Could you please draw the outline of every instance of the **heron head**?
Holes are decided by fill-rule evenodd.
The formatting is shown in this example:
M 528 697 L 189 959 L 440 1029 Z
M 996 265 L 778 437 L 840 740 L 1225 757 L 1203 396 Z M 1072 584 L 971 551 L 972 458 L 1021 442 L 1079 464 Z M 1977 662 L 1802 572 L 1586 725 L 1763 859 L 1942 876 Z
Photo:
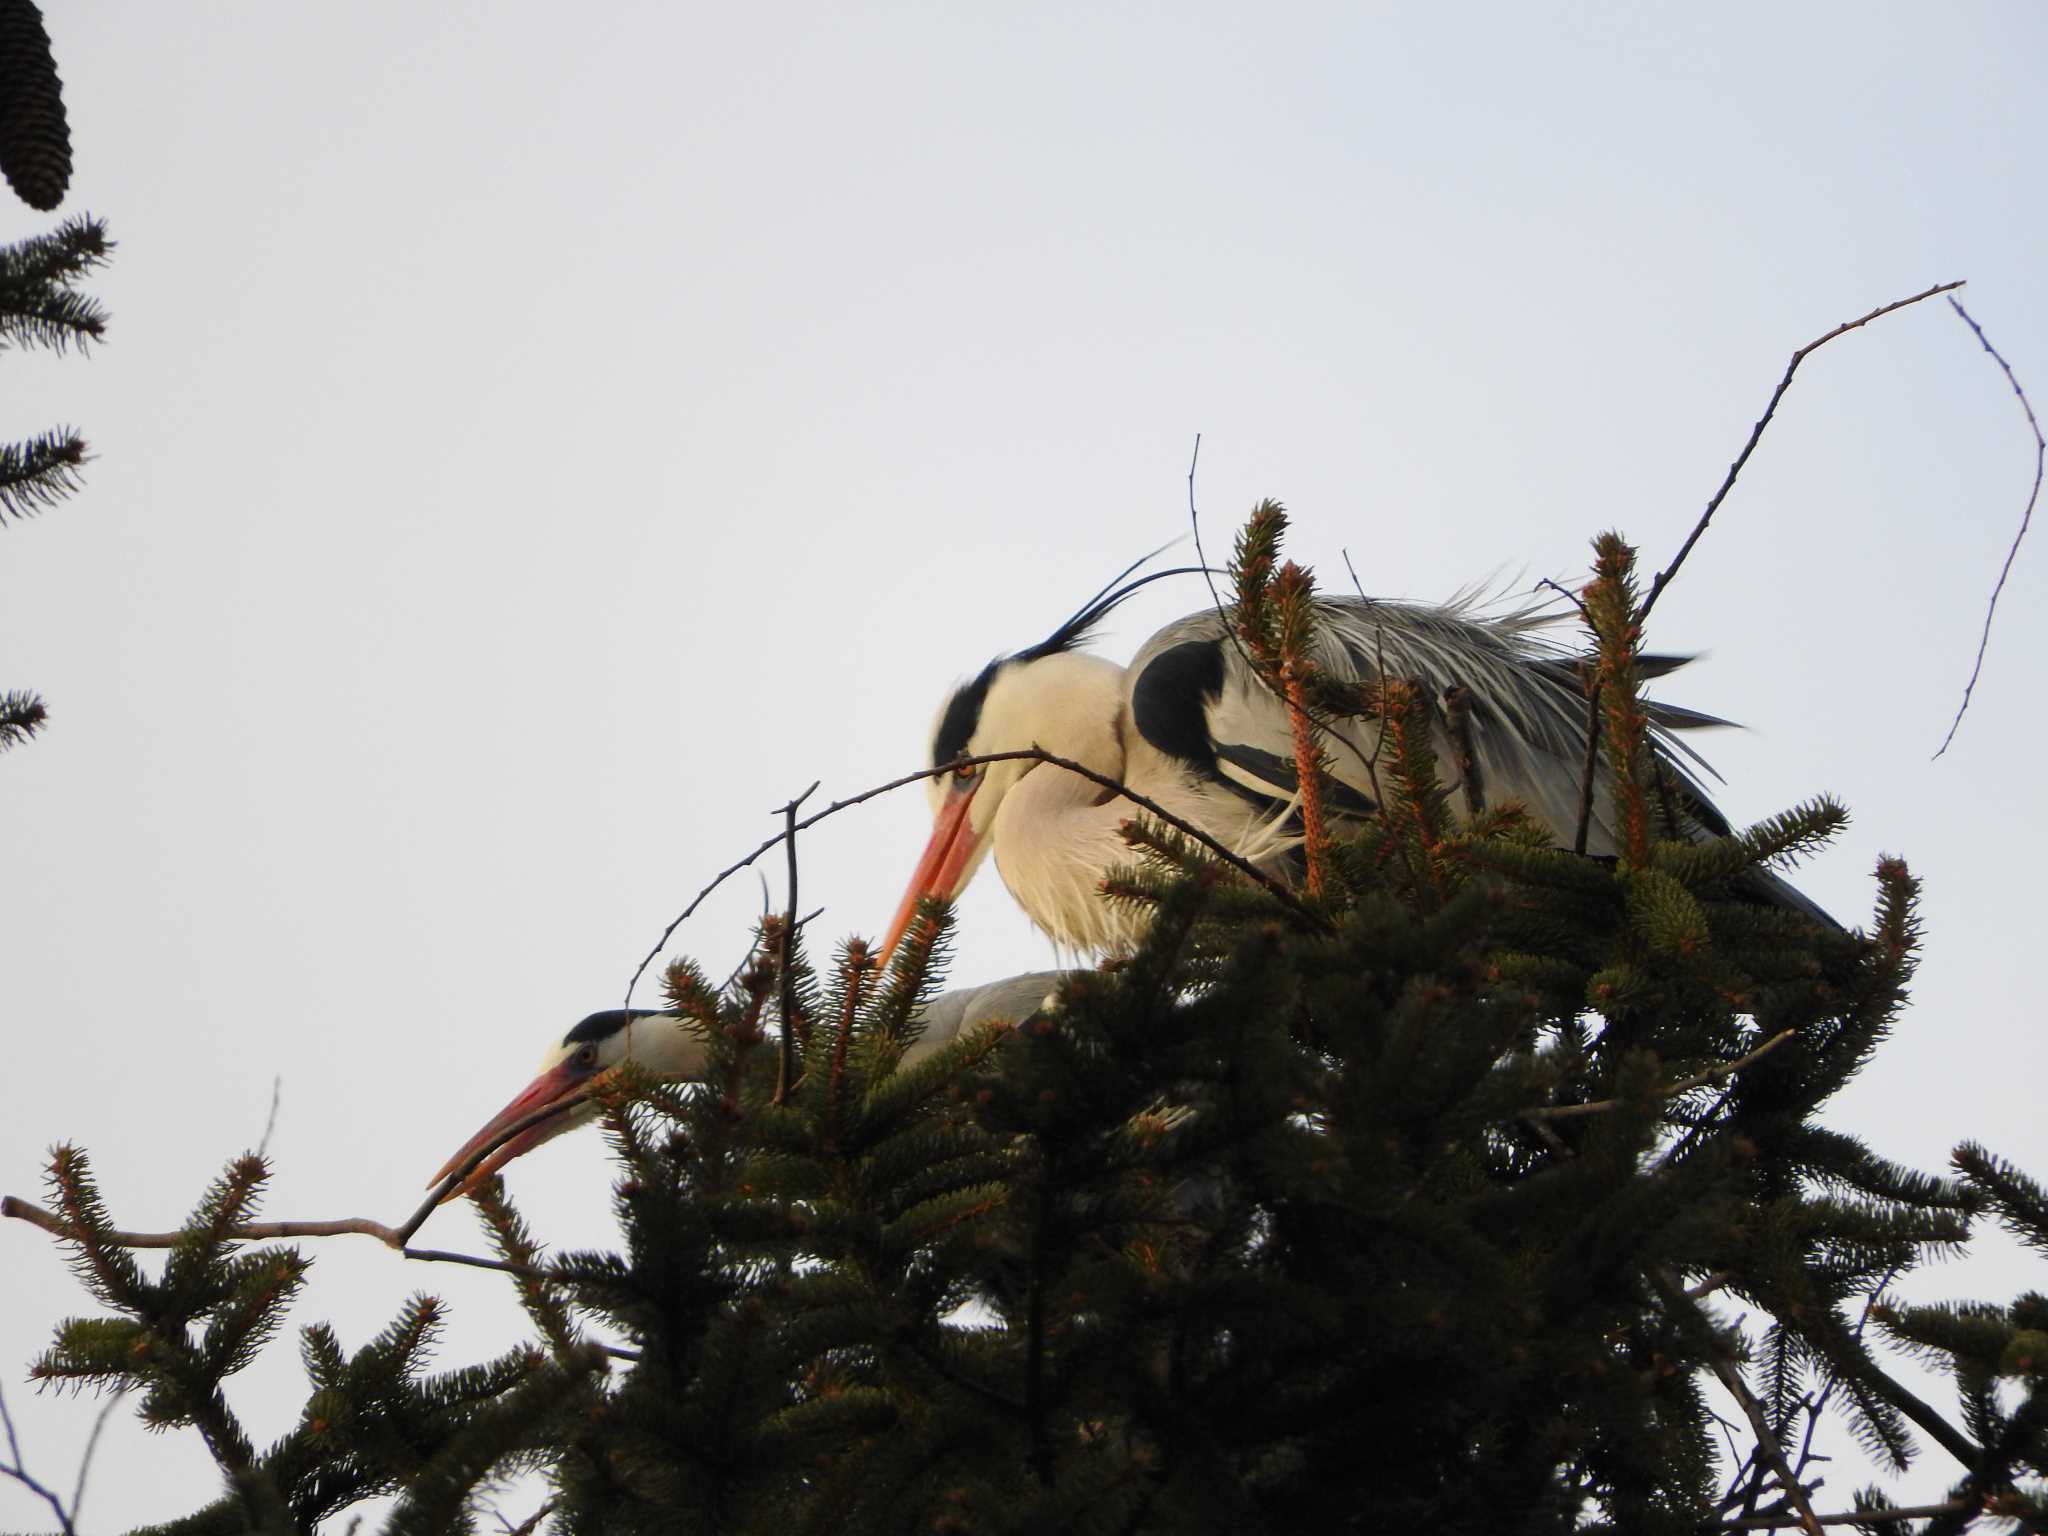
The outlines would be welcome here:
M 1116 737 L 1123 669 L 1100 658 L 1071 650 L 1037 650 L 995 660 L 973 679 L 956 687 L 938 711 L 932 730 L 930 767 L 943 770 L 927 782 L 934 819 L 932 833 L 880 952 L 885 965 L 924 898 L 954 899 L 969 883 L 990 850 L 997 814 L 1009 792 L 1042 764 L 1029 758 L 975 764 L 974 757 L 1037 747 L 1114 775 L 1122 764 Z
M 691 1038 L 675 1016 L 652 1010 L 614 1009 L 590 1014 L 549 1047 L 537 1076 L 443 1165 L 427 1184 L 431 1188 L 522 1121 L 534 1121 L 495 1150 L 444 1198 L 455 1199 L 520 1155 L 594 1118 L 597 1112 L 591 1093 L 596 1083 L 629 1058 L 654 1071 L 673 1074 L 687 1069 L 687 1063 L 674 1059 Z

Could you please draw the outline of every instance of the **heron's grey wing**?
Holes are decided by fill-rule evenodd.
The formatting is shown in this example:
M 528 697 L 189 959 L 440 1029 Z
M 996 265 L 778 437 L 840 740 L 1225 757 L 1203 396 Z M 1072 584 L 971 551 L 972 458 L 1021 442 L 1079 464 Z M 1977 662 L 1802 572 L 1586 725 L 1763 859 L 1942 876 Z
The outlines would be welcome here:
M 1437 606 L 1341 598 L 1322 600 L 1315 658 L 1329 675 L 1354 681 L 1386 677 L 1418 680 L 1437 711 L 1433 742 L 1446 785 L 1470 789 L 1481 804 L 1519 800 L 1562 841 L 1576 825 L 1584 759 L 1586 706 L 1579 658 L 1548 639 L 1544 631 L 1562 615 L 1542 608 L 1479 616 L 1463 601 Z M 1182 644 L 1203 634 L 1218 642 L 1215 669 L 1220 674 L 1207 713 L 1218 745 L 1219 770 L 1241 782 L 1292 793 L 1292 736 L 1285 706 L 1262 685 L 1213 612 L 1182 621 L 1154 640 Z M 1684 757 L 1706 768 L 1671 732 L 1722 721 L 1655 702 L 1649 706 L 1657 745 L 1679 795 L 1709 833 L 1726 827 Z M 1335 776 L 1362 800 L 1371 801 L 1375 784 L 1365 760 L 1379 746 L 1374 721 L 1341 723 L 1329 750 Z M 1611 853 L 1616 845 L 1605 820 L 1605 802 L 1597 795 L 1588 850 Z M 1451 738 L 1445 703 L 1453 689 L 1463 690 L 1465 729 L 1459 741 Z M 1645 658 L 1645 670 L 1655 677 L 1676 669 L 1686 657 Z
M 1586 703 L 1577 659 L 1544 633 L 1562 615 L 1542 608 L 1480 616 L 1464 601 L 1435 606 L 1376 600 L 1326 599 L 1320 625 L 1325 667 L 1359 677 L 1378 675 L 1418 681 L 1438 713 L 1432 737 L 1444 781 L 1470 791 L 1485 806 L 1518 800 L 1562 842 L 1569 842 L 1576 824 L 1584 763 Z M 1596 795 L 1587 851 L 1610 854 L 1618 846 L 1606 821 L 1604 797 Z M 1453 690 L 1462 690 L 1465 727 L 1461 740 L 1451 740 L 1444 703 Z M 1682 764 L 1669 764 L 1688 794 L 1706 795 Z
M 1127 669 L 1127 706 L 1131 726 L 1156 750 L 1183 763 L 1200 776 L 1274 810 L 1281 810 L 1296 796 L 1298 785 L 1291 723 L 1285 706 L 1261 681 L 1214 611 L 1190 616 L 1159 632 L 1143 647 Z M 1374 808 L 1365 751 L 1355 750 L 1349 763 L 1338 762 L 1326 804 L 1338 814 L 1366 815 Z
M 1343 598 L 1323 600 L 1316 659 L 1331 675 L 1353 681 L 1387 677 L 1419 680 L 1438 712 L 1434 743 L 1443 779 L 1457 787 L 1463 744 L 1451 741 L 1443 702 L 1450 689 L 1463 688 L 1474 786 L 1483 805 L 1519 800 L 1563 843 L 1576 829 L 1585 757 L 1586 705 L 1582 658 L 1548 639 L 1544 631 L 1564 614 L 1537 608 L 1482 617 L 1463 601 L 1437 606 Z M 1133 725 L 1152 746 L 1245 795 L 1283 806 L 1296 790 L 1291 726 L 1284 704 L 1260 681 L 1219 615 L 1212 609 L 1180 620 L 1149 640 L 1128 668 L 1128 706 Z M 1699 777 L 1714 770 L 1675 733 L 1731 722 L 1659 701 L 1646 701 L 1654 746 L 1673 797 L 1701 836 L 1723 836 L 1731 830 Z M 1374 720 L 1339 722 L 1328 749 L 1345 812 L 1369 811 L 1376 786 L 1366 761 L 1379 747 Z M 1773 874 L 1755 880 L 1757 897 L 1835 926 L 1826 913 Z M 1619 845 L 1608 822 L 1603 767 L 1588 831 L 1588 852 L 1611 855 Z M 1647 677 L 1665 677 L 1692 658 L 1650 654 L 1639 659 Z
M 1070 973 L 1066 971 L 1043 971 L 1022 974 L 973 987 L 951 990 L 939 996 L 917 1014 L 915 1022 L 923 1031 L 908 1056 L 927 1053 L 952 1041 L 965 1030 L 998 1017 L 1018 1023 L 1041 1009 Z

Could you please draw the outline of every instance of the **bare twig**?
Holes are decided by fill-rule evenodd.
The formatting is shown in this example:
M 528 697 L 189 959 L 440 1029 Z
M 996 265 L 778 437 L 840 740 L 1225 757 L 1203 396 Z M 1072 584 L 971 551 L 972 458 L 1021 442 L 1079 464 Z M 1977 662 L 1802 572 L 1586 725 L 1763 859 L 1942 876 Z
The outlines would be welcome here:
M 1376 805 L 1384 805 L 1384 798 L 1377 772 L 1377 761 L 1384 748 L 1387 728 L 1386 711 L 1381 709 L 1378 722 L 1378 730 L 1372 754 L 1368 756 L 1339 734 L 1338 739 L 1345 742 L 1361 760 L 1373 789 L 1373 800 Z M 1375 671 L 1379 683 L 1383 688 L 1385 681 L 1384 648 L 1384 626 L 1377 622 L 1374 626 L 1375 644 Z M 1339 550 L 1361 602 L 1368 607 L 1373 606 L 1373 600 L 1364 591 L 1346 547 Z
M 2043 482 L 2044 462 L 2048 462 L 2048 446 L 2026 393 L 2007 362 L 1987 338 L 1981 327 L 1951 295 L 1947 302 L 1971 329 L 1986 352 L 1997 362 L 2019 400 L 2036 445 L 2035 475 L 2018 530 L 2011 544 L 1989 600 L 1975 660 L 1955 717 L 1934 758 L 1942 756 L 1954 739 L 1980 676 L 1996 608 L 2037 504 Z
M 4 1426 L 11 1461 L 0 1465 L 0 1475 L 11 1478 L 47 1503 L 55 1515 L 65 1536 L 76 1536 L 73 1519 L 58 1496 L 29 1473 L 24 1466 L 14 1422 L 5 1400 L 4 1392 L 0 1392 L 0 1426 Z
M 796 845 L 796 814 L 802 803 L 816 791 L 822 781 L 814 781 L 812 785 L 779 809 L 785 820 L 785 846 L 787 854 L 787 908 L 781 936 L 779 973 L 779 1008 L 781 1016 L 781 1043 L 777 1080 L 772 1101 L 778 1106 L 785 1103 L 794 1073 L 796 1018 L 793 958 L 798 918 L 798 869 Z
M 399 1230 L 367 1218 L 348 1218 L 328 1221 L 283 1221 L 240 1224 L 229 1229 L 227 1236 L 236 1240 L 261 1240 L 353 1234 L 371 1235 L 395 1248 L 404 1246 Z M 23 1220 L 67 1241 L 77 1240 L 72 1229 L 59 1217 L 41 1207 L 14 1196 L 0 1197 L 0 1217 Z M 109 1239 L 119 1246 L 138 1249 L 168 1249 L 188 1239 L 189 1234 L 182 1231 L 148 1233 L 113 1231 Z
M 1959 1499 L 1941 1504 L 1879 1510 L 1863 1510 L 1820 1515 L 1805 1512 L 1796 1520 L 1784 1514 L 1766 1515 L 1706 1523 L 1700 1527 L 1703 1532 L 1771 1531 L 1806 1523 L 1817 1527 L 1871 1525 L 1884 1521 L 1932 1518 L 1969 1511 L 1980 1507 L 1979 1501 Z
M 1963 286 L 1961 280 L 1935 285 L 1910 297 L 1888 303 L 1852 321 L 1841 324 L 1794 352 L 1761 417 L 1755 422 L 1748 439 L 1721 484 L 1669 566 L 1658 574 L 1636 615 L 1638 624 L 1645 618 L 1706 529 L 1716 511 L 1728 495 L 1774 415 L 1797 370 L 1806 357 L 1824 345 L 1883 316 Z
M 1537 589 L 1548 588 L 1558 593 L 1574 606 L 1581 618 L 1591 628 L 1591 618 L 1582 598 L 1555 580 L 1547 577 L 1539 580 L 1536 584 Z
M 71 1507 L 72 1519 L 78 1518 L 92 1463 L 106 1423 L 128 1394 L 129 1388 L 124 1385 L 111 1391 L 96 1417 L 80 1462 L 74 1485 Z
M 1582 768 L 1581 793 L 1572 851 L 1578 855 L 1585 855 L 1587 848 L 1597 772 L 1600 732 L 1602 720 L 1601 698 L 1602 683 L 1595 681 L 1588 685 L 1588 714 L 1586 726 L 1586 748 Z
M 1795 1028 L 1787 1028 L 1743 1056 L 1714 1066 L 1701 1073 L 1666 1087 L 1661 1097 L 1674 1098 L 1701 1087 L 1721 1083 L 1770 1052 L 1796 1033 Z M 1537 1107 L 1521 1112 L 1521 1118 L 1532 1121 L 1563 1119 L 1610 1112 L 1624 1103 L 1618 1098 L 1589 1102 Z
M 541 1108 L 507 1126 L 500 1134 L 446 1174 L 405 1222 L 395 1227 L 369 1218 L 347 1218 L 323 1221 L 284 1221 L 245 1223 L 232 1226 L 225 1235 L 234 1240 L 254 1241 L 357 1234 L 372 1236 L 394 1249 L 405 1250 L 411 1237 L 441 1203 L 497 1150 L 528 1130 L 564 1112 L 558 1105 Z M 35 1204 L 10 1195 L 0 1198 L 0 1218 L 21 1219 L 67 1241 L 77 1240 L 71 1228 L 58 1216 Z M 189 1238 L 184 1231 L 145 1233 L 115 1231 L 109 1240 L 123 1247 L 145 1249 L 171 1249 Z M 490 1261 L 482 1267 L 498 1266 L 500 1261 Z
M 1778 1477 L 1785 1496 L 1798 1513 L 1797 1525 L 1811 1536 L 1820 1536 L 1821 1523 L 1810 1504 L 1806 1489 L 1799 1483 L 1760 1403 L 1749 1390 L 1737 1362 L 1733 1359 L 1698 1302 L 1688 1297 L 1674 1274 L 1662 1266 L 1652 1270 L 1652 1279 L 1670 1307 L 1684 1309 L 1694 1324 L 1708 1335 L 1712 1369 L 1748 1419 L 1760 1457 Z M 1780 1524 L 1795 1523 L 1781 1519 Z
M 628 1004 L 639 979 L 659 956 L 680 926 L 727 880 L 782 844 L 791 833 L 804 831 L 848 808 L 909 785 L 953 772 L 958 767 L 1006 761 L 1030 760 L 1070 771 L 1126 800 L 1205 847 L 1219 859 L 1267 891 L 1301 919 L 1326 932 L 1327 922 L 1300 902 L 1285 886 L 1262 872 L 1207 833 L 1115 779 L 1071 760 L 1034 747 L 1003 752 L 962 756 L 950 762 L 909 773 L 834 802 L 762 842 L 756 848 L 718 873 L 664 929 L 659 939 L 637 966 L 626 990 Z
M 558 1500 L 551 1498 L 542 1503 L 532 1514 L 519 1525 L 514 1527 L 500 1515 L 500 1519 L 505 1528 L 507 1536 L 531 1536 L 538 1530 L 541 1523 L 555 1508 Z
M 281 1101 L 281 1074 L 273 1077 L 273 1090 L 268 1114 L 263 1132 L 256 1149 L 256 1156 L 260 1158 L 267 1156 L 267 1150 L 275 1130 Z

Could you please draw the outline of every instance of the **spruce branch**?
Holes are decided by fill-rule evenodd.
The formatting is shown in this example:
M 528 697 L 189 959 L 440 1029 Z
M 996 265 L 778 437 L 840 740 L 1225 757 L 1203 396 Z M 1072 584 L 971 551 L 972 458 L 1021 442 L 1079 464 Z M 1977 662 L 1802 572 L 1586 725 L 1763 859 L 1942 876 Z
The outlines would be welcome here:
M 1209 565 L 1203 545 L 1195 491 L 1195 481 L 1202 435 L 1196 433 L 1187 476 L 1189 517 L 1197 558 L 1197 569 L 1204 577 L 1220 630 L 1233 646 L 1249 675 L 1260 680 L 1263 687 L 1273 688 L 1266 672 L 1253 660 L 1233 621 L 1231 612 L 1222 599 L 1215 582 L 1216 571 Z M 1379 800 L 1376 760 L 1378 749 L 1369 755 L 1322 710 L 1310 706 L 1307 711 L 1311 723 L 1325 735 L 1343 745 L 1360 763 L 1374 789 L 1374 799 Z M 1384 679 L 1383 664 L 1377 671 L 1377 677 Z M 1360 588 L 1360 598 L 1370 603 Z M 1355 587 L 1357 580 L 1355 569 L 1352 574 Z
M 2048 1256 L 2048 1190 L 2016 1167 L 1975 1142 L 1966 1142 L 1955 1148 L 1950 1161 L 1969 1183 L 1988 1198 L 2009 1234 L 2036 1251 Z
M 0 246 L 0 304 L 15 293 L 36 285 L 62 285 L 108 264 L 117 244 L 108 237 L 106 222 L 89 214 L 66 218 L 55 230 Z
M 38 732 L 47 721 L 47 709 L 41 697 L 27 690 L 8 690 L 0 693 L 0 753 L 25 742 Z
M 494 1174 L 477 1184 L 470 1196 L 484 1222 L 501 1261 L 515 1278 L 522 1305 L 559 1363 L 568 1364 L 577 1358 L 584 1344 L 558 1286 L 551 1282 L 542 1263 L 542 1249 L 510 1200 L 500 1178 Z
M 1240 534 L 1229 570 L 1238 596 L 1229 617 L 1242 651 L 1263 685 L 1281 701 L 1289 718 L 1303 833 L 1306 894 L 1310 902 L 1321 902 L 1329 884 L 1330 839 L 1323 801 L 1323 779 L 1329 763 L 1318 739 L 1319 719 L 1311 700 L 1327 691 L 1312 652 L 1317 630 L 1313 576 L 1292 561 L 1275 566 L 1288 521 L 1283 504 L 1269 498 L 1257 504 Z
M 62 354 L 75 344 L 84 353 L 91 343 L 104 340 L 107 313 L 97 300 L 69 289 L 45 285 L 0 283 L 0 346 L 40 347 Z
M 1606 533 L 1595 539 L 1595 577 L 1585 590 L 1585 604 L 1597 651 L 1593 669 L 1601 705 L 1600 738 L 1604 743 L 1614 808 L 1620 819 L 1618 842 L 1628 864 L 1640 866 L 1647 860 L 1651 836 L 1645 788 L 1650 758 L 1649 721 L 1641 699 L 1642 676 L 1638 661 L 1643 631 L 1641 613 L 1635 602 L 1634 572 L 1635 552 L 1618 534 Z
M 1934 758 L 1941 757 L 1953 741 L 1980 676 L 1997 605 L 2031 521 L 2043 483 L 2044 463 L 2048 463 L 2048 445 L 2027 395 L 2006 359 L 1990 342 L 1978 323 L 1951 294 L 1946 301 L 1970 328 L 1986 353 L 1998 364 L 2019 401 L 2035 443 L 2035 466 L 2032 486 L 2024 506 L 2019 527 L 2008 550 L 1988 602 L 1976 655 L 1957 711 Z
M 18 521 L 26 520 L 77 491 L 82 483 L 78 471 L 90 456 L 86 443 L 74 429 L 60 426 L 21 443 L 0 443 L 0 525 L 10 516 Z
M 70 219 L 50 233 L 0 246 L 0 345 L 38 346 L 62 353 L 75 343 L 82 350 L 104 338 L 108 315 L 98 301 L 73 289 L 69 284 L 108 262 L 115 247 L 102 220 L 87 217 Z

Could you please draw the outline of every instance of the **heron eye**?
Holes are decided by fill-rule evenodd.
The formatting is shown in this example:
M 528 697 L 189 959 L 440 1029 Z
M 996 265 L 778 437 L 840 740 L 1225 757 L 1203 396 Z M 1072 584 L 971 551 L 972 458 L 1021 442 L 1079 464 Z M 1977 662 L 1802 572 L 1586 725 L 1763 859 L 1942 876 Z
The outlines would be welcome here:
M 595 1066 L 597 1058 L 597 1052 L 594 1044 L 585 1044 L 576 1054 L 574 1062 L 577 1067 L 587 1070 Z
M 979 772 L 981 765 L 972 763 L 964 763 L 957 766 L 953 771 L 956 781 L 965 782 L 973 780 Z

